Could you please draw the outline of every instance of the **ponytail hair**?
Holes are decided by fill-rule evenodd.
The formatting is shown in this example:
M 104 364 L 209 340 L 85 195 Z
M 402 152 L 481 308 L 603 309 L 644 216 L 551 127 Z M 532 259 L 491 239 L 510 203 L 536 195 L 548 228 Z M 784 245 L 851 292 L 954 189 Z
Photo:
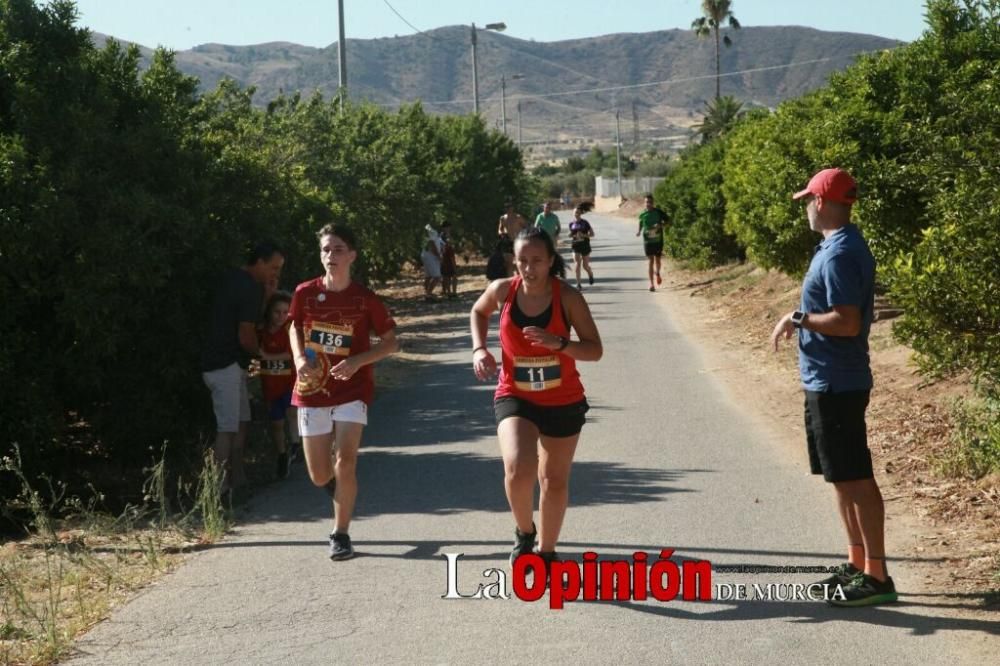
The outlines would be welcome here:
M 550 277 L 566 278 L 566 268 L 565 261 L 561 255 L 556 251 L 554 243 L 551 237 L 541 227 L 526 227 L 516 236 L 515 242 L 525 242 L 538 241 L 544 243 L 549 257 L 553 258 L 553 262 L 549 272 Z

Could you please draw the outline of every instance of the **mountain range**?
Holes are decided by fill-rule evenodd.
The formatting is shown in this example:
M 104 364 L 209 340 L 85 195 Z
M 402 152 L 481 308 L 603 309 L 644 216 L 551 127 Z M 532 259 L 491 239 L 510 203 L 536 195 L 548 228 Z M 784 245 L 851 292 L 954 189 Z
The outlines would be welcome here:
M 523 40 L 479 29 L 477 51 L 480 110 L 487 122 L 501 124 L 501 76 L 506 80 L 506 114 L 508 133 L 517 137 L 519 108 L 524 143 L 609 141 L 615 133 L 615 109 L 620 111 L 623 140 L 647 141 L 685 133 L 715 90 L 715 40 L 697 38 L 691 31 L 671 30 L 604 35 L 585 39 L 544 42 Z M 349 97 L 390 107 L 419 100 L 433 113 L 467 113 L 472 111 L 472 68 L 470 26 L 450 26 L 411 35 L 366 40 L 346 39 L 346 57 Z M 747 106 L 771 107 L 823 85 L 831 73 L 846 68 L 860 53 L 890 49 L 901 42 L 871 35 L 822 31 L 798 26 L 750 27 L 728 32 L 734 44 L 722 50 L 722 95 L 733 95 Z M 338 45 L 319 48 L 278 42 L 245 46 L 206 44 L 175 53 L 178 68 L 199 78 L 204 89 L 212 89 L 224 76 L 256 89 L 255 102 L 263 105 L 281 93 L 334 95 L 338 85 Z M 95 42 L 102 43 L 106 36 L 94 34 Z M 141 46 L 144 59 L 153 52 Z

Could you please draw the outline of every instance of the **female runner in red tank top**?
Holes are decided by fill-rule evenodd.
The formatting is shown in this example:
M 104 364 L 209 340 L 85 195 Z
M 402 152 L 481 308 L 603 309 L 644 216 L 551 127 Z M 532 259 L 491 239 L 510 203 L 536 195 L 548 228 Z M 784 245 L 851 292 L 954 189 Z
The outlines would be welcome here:
M 537 228 L 526 229 L 517 236 L 514 247 L 517 276 L 492 282 L 474 305 L 471 315 L 474 372 L 481 381 L 497 376 L 497 362 L 486 346 L 489 317 L 500 308 L 501 365 L 494 403 L 500 447 L 505 469 L 505 491 L 516 524 L 511 563 L 520 555 L 532 552 L 537 538 L 537 551 L 546 561 L 556 559 L 555 550 L 568 502 L 568 487 L 571 465 L 588 407 L 575 361 L 598 361 L 603 352 L 600 336 L 584 297 L 561 278 L 565 277 L 565 266 L 548 235 Z M 538 530 L 533 521 L 535 479 L 540 483 Z M 575 329 L 578 340 L 571 340 L 570 328 Z

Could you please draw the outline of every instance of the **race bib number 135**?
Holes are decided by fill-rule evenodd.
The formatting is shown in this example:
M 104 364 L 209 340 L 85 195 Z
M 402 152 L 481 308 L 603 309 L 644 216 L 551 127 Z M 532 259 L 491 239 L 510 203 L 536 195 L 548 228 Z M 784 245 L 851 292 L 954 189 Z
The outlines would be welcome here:
M 260 374 L 266 376 L 288 376 L 292 374 L 292 367 L 290 359 L 262 359 L 260 363 Z

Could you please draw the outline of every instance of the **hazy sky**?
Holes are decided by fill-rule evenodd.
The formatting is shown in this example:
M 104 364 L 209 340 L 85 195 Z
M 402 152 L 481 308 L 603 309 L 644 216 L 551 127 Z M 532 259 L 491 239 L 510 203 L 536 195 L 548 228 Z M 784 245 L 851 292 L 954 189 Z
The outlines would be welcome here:
M 421 31 L 454 24 L 506 22 L 508 36 L 541 41 L 554 41 L 620 32 L 641 32 L 673 28 L 687 29 L 700 12 L 700 0 L 509 0 L 502 2 L 475 0 L 344 0 L 347 38 L 373 38 L 415 33 L 388 5 Z M 76 0 L 82 26 L 150 47 L 161 45 L 180 51 L 208 42 L 241 45 L 283 40 L 309 46 L 327 46 L 337 40 L 337 0 Z M 826 2 L 807 0 L 733 0 L 733 12 L 743 26 L 800 25 L 824 30 L 866 33 L 908 41 L 918 38 L 924 28 L 924 0 L 833 0 Z

